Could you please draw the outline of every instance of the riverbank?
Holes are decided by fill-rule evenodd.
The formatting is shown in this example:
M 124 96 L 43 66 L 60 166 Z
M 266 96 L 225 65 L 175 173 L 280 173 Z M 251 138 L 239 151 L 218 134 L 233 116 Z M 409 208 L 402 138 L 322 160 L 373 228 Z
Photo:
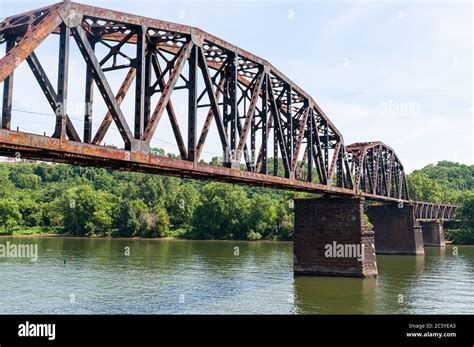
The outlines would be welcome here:
M 292 242 L 292 240 L 274 239 L 261 239 L 257 240 L 239 239 L 194 239 L 176 236 L 168 236 L 158 237 L 160 236 L 149 237 L 133 236 L 129 237 L 108 235 L 78 235 L 60 232 L 56 230 L 47 230 L 39 231 L 38 228 L 33 228 L 29 229 L 25 229 L 8 232 L 0 229 L 0 238 L 5 237 L 32 238 L 59 238 L 82 239 L 103 239 L 126 240 L 168 240 L 191 241 L 224 241 L 233 242 L 237 241 L 256 242 L 254 241 L 263 242 Z
M 47 229 L 32 228 L 28 229 L 17 230 L 9 233 L 3 230 L 0 230 L 0 238 L 5 237 L 37 238 L 60 238 L 83 239 L 103 239 L 126 240 L 168 240 L 191 241 L 226 241 L 233 242 L 237 241 L 256 242 L 254 241 L 263 242 L 292 242 L 292 240 L 276 239 L 261 239 L 257 240 L 239 239 L 195 239 L 176 236 L 150 237 L 133 236 L 129 237 L 106 235 L 75 235 L 73 234 L 60 232 L 59 230 Z M 474 244 L 457 243 L 451 240 L 446 240 L 446 245 L 455 246 L 474 246 Z

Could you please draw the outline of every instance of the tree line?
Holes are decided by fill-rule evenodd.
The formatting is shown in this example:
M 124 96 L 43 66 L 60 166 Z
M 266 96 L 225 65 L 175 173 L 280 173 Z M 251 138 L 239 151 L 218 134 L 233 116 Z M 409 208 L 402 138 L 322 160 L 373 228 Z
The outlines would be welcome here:
M 284 240 L 291 239 L 293 227 L 293 199 L 304 194 L 222 183 L 183 179 L 157 175 L 60 164 L 36 163 L 18 163 L 0 163 L 0 228 L 3 233 L 60 233 L 85 236 L 148 237 L 179 237 L 195 239 L 280 239 Z
M 288 240 L 292 238 L 293 224 L 293 198 L 308 196 L 308 194 L 237 185 L 97 168 L 58 164 L 16 162 L 0 164 L 0 231 L 6 233 L 60 233 L 84 236 L 149 237 L 177 237 L 195 239 L 256 239 Z M 463 204 L 464 208 L 459 214 L 457 222 L 447 224 L 446 236 L 458 243 L 474 243 L 474 166 L 443 161 L 414 172 L 407 177 L 410 197 L 417 200 Z M 215 157 L 211 163 L 219 161 Z

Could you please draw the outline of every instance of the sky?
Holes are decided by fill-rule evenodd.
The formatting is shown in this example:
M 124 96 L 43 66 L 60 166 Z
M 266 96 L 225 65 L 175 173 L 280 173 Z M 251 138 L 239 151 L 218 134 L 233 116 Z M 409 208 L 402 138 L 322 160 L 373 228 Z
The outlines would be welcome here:
M 198 27 L 266 59 L 313 97 L 343 135 L 345 144 L 367 141 L 382 141 L 394 149 L 408 172 L 442 160 L 473 164 L 473 92 L 473 3 L 469 1 L 311 1 L 292 2 L 278 1 L 220 1 L 210 2 L 194 1 L 182 2 L 160 1 L 84 1 L 84 3 Z M 12 125 L 26 131 L 41 133 L 54 127 L 54 119 L 48 106 L 27 65 L 23 63 L 15 71 L 14 108 Z M 84 66 L 77 50 L 73 47 L 71 53 L 70 82 L 78 92 L 70 92 L 68 112 L 82 134 Z M 57 73 L 57 42 L 44 42 L 36 52 L 54 84 Z M 0 17 L 4 18 L 14 14 L 51 4 L 47 1 L 0 0 Z M 170 126 L 160 124 L 152 144 L 171 152 L 177 152 Z M 211 133 L 203 154 L 203 160 L 218 154 L 219 143 L 217 133 Z M 132 125 L 133 111 L 133 96 L 124 102 L 122 109 Z M 105 109 L 98 103 L 94 108 L 96 130 Z M 114 143 L 119 136 L 112 131 L 105 139 L 105 143 Z M 122 77 L 111 80 L 112 89 L 117 90 Z M 181 105 L 175 105 L 180 118 L 187 117 Z M 27 111 L 39 112 L 45 115 L 32 114 Z M 0 54 L 5 54 L 2 46 Z

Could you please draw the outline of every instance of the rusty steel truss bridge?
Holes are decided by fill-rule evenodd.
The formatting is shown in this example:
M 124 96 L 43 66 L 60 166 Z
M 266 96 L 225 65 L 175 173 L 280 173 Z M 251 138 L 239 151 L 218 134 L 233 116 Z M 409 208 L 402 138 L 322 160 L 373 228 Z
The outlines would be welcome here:
M 5 44 L 5 54 L 0 61 L 0 80 L 3 84 L 3 103 L 0 136 L 0 155 L 13 156 L 18 152 L 24 158 L 215 180 L 311 192 L 363 197 L 369 200 L 415 204 L 416 219 L 423 221 L 452 219 L 457 206 L 409 200 L 404 168 L 394 150 L 381 142 L 356 143 L 346 146 L 341 133 L 311 96 L 264 59 L 197 28 L 66 1 L 39 9 L 6 18 L 0 25 L 0 44 Z M 25 60 L 55 115 L 55 124 L 51 121 L 50 135 L 40 135 L 11 129 L 14 71 Z M 77 87 L 68 83 L 70 45 L 74 40 L 85 65 L 85 80 L 83 134 L 78 133 L 67 111 L 68 89 Z M 169 120 L 180 156 L 173 158 L 150 153 L 150 144 L 164 115 Z M 51 34 L 58 37 L 58 71 L 56 89 L 34 51 Z M 212 126 L 216 131 L 223 160 L 222 165 L 211 165 L 199 161 Z M 134 91 L 134 105 L 133 124 L 129 124 L 120 106 L 130 89 Z M 123 139 L 123 148 L 104 146 L 104 138 L 113 123 Z M 173 94 L 180 90 L 186 91 L 186 113 L 179 116 L 173 104 Z M 94 88 L 98 91 L 109 112 L 100 117 L 93 115 Z M 109 81 L 111 75 L 121 71 L 126 76 L 115 94 Z M 96 116 L 101 123 L 94 132 L 93 123 Z M 200 120 L 197 113 L 206 110 Z

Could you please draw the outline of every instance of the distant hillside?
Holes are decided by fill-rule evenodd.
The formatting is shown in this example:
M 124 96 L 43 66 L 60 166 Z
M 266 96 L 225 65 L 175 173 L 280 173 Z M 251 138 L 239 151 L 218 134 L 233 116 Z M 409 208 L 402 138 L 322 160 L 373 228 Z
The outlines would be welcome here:
M 456 244 L 474 244 L 474 165 L 466 165 L 448 161 L 441 161 L 434 165 L 429 165 L 420 170 L 417 170 L 407 176 L 408 186 L 410 198 L 416 200 L 430 201 L 440 203 L 451 203 L 460 204 L 464 207 L 458 211 L 456 221 L 445 222 L 445 236 L 447 240 L 451 240 Z
M 430 178 L 438 182 L 448 189 L 459 190 L 474 190 L 474 165 L 468 165 L 447 161 L 440 161 L 435 165 L 431 164 L 420 170 L 416 170 L 412 173 L 421 172 L 425 174 Z
M 474 165 L 468 165 L 447 161 L 440 161 L 435 165 L 431 164 L 425 167 L 420 170 L 416 170 L 407 176 L 410 199 L 437 202 L 463 203 L 468 197 L 474 195 Z

